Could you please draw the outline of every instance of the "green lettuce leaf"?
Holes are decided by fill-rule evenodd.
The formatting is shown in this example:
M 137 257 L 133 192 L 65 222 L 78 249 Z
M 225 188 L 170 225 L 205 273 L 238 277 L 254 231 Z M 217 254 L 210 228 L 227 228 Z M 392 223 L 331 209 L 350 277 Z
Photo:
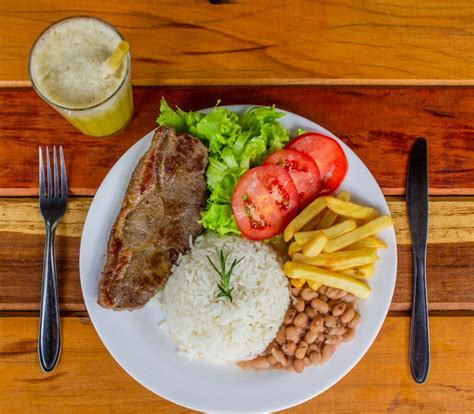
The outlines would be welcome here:
M 210 204 L 208 209 L 201 214 L 201 223 L 205 228 L 216 232 L 220 235 L 233 234 L 240 235 L 240 231 L 238 227 L 234 217 L 232 213 L 232 207 L 228 204 Z

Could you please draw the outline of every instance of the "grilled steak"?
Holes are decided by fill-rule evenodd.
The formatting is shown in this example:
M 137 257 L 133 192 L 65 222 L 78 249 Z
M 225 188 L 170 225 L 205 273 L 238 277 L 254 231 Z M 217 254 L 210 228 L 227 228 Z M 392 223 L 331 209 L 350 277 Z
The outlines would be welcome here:
M 204 174 L 207 163 L 207 148 L 197 139 L 187 134 L 177 134 L 171 129 L 162 127 L 158 129 L 148 150 L 139 162 L 133 173 L 120 210 L 111 232 L 108 244 L 107 258 L 100 282 L 98 303 L 103 307 L 117 310 L 142 308 L 152 298 L 169 275 L 172 267 L 179 255 L 189 249 L 190 235 L 194 238 L 201 233 L 200 212 L 206 200 L 206 183 Z

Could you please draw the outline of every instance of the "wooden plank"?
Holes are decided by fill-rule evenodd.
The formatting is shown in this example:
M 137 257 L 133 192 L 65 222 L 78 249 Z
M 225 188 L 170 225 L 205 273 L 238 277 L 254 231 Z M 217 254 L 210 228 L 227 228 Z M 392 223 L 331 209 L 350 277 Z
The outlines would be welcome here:
M 113 137 L 99 139 L 85 136 L 79 133 L 30 90 L 0 90 L 0 135 L 0 196 L 37 195 L 37 145 L 63 144 L 65 148 L 72 195 L 92 195 L 113 164 L 131 145 L 155 127 L 161 96 L 165 96 L 171 104 L 178 104 L 185 109 L 197 109 L 213 106 L 219 97 L 225 103 L 275 104 L 280 107 L 302 115 L 319 123 L 343 139 L 361 158 L 373 173 L 387 196 L 404 194 L 408 153 L 414 139 L 423 134 L 429 141 L 430 165 L 430 194 L 474 195 L 474 142 L 471 136 L 474 129 L 474 88 L 335 88 L 313 87 L 196 87 L 192 88 L 134 88 L 136 115 L 127 129 Z
M 466 197 L 430 197 L 430 208 L 428 240 L 429 244 L 438 244 L 457 243 L 461 241 L 465 243 L 474 242 L 474 198 Z M 43 220 L 38 210 L 38 199 L 22 198 L 0 198 L 0 233 L 11 232 L 22 234 L 29 234 L 44 235 L 44 225 Z M 92 199 L 83 197 L 69 199 L 67 212 L 57 230 L 58 235 L 70 237 L 81 237 L 83 225 Z M 387 201 L 393 217 L 395 225 L 397 244 L 402 245 L 411 244 L 411 239 L 406 209 L 405 200 L 399 197 L 389 197 Z
M 0 81 L 2 85 L 26 83 L 28 54 L 34 40 L 44 28 L 54 21 L 72 15 L 93 15 L 103 18 L 117 26 L 131 44 L 135 83 L 148 85 L 187 84 L 338 83 L 342 81 L 371 83 L 407 83 L 420 80 L 435 83 L 445 80 L 472 85 L 474 74 L 474 46 L 472 28 L 473 9 L 469 0 L 460 0 L 449 4 L 427 0 L 416 1 L 416 8 L 410 0 L 398 0 L 390 2 L 360 2 L 356 4 L 350 0 L 323 1 L 287 0 L 271 0 L 228 2 L 222 5 L 213 5 L 211 1 L 178 2 L 167 0 L 149 2 L 144 0 L 112 2 L 50 0 L 41 2 L 25 0 L 5 0 L 0 3 L 0 62 Z
M 474 280 L 471 276 L 474 269 L 474 198 L 444 198 L 434 197 L 431 202 L 430 231 L 428 254 L 428 270 L 429 304 L 431 310 L 474 310 Z M 39 306 L 41 272 L 42 274 L 43 225 L 37 206 L 36 200 L 26 199 L 0 199 L 0 291 L 0 310 L 37 310 Z M 63 310 L 76 311 L 85 310 L 80 287 L 78 263 L 80 238 L 83 224 L 90 200 L 86 198 L 71 198 L 69 205 L 69 209 L 58 229 L 57 251 L 60 294 Z M 408 233 L 405 205 L 401 198 L 390 198 L 389 204 L 395 219 L 398 243 L 398 281 L 391 308 L 392 311 L 407 311 L 411 306 L 412 260 L 410 241 Z
M 38 366 L 36 352 L 37 319 L 25 317 L 1 317 L 0 322 L 0 375 L 0 412 L 5 413 L 27 411 L 40 413 L 79 410 L 83 412 L 96 412 L 99 406 L 106 411 L 135 412 L 139 406 L 142 413 L 184 413 L 189 411 L 168 402 L 142 387 L 125 373 L 113 359 L 100 341 L 89 320 L 84 318 L 63 318 L 63 349 L 60 362 L 53 374 L 44 375 Z M 430 324 L 432 343 L 432 366 L 428 382 L 422 386 L 416 385 L 411 378 L 408 359 L 409 317 L 389 317 L 372 347 L 359 364 L 337 384 L 322 395 L 286 412 L 298 414 L 318 412 L 347 414 L 357 412 L 371 413 L 380 412 L 396 413 L 401 412 L 471 413 L 474 406 L 474 350 L 471 345 L 474 340 L 474 317 L 431 317 Z

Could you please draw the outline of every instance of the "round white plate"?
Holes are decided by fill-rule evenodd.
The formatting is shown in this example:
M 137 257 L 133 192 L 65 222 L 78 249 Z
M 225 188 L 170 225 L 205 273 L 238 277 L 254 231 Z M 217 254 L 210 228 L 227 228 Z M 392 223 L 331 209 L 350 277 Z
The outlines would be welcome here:
M 127 151 L 112 168 L 100 186 L 90 207 L 83 231 L 80 252 L 80 270 L 82 290 L 89 315 L 104 345 L 123 369 L 137 381 L 153 392 L 177 404 L 200 411 L 227 412 L 251 412 L 276 411 L 299 404 L 320 394 L 337 382 L 351 370 L 368 350 L 378 333 L 387 314 L 395 286 L 397 266 L 397 253 L 394 229 L 387 229 L 379 235 L 388 245 L 388 249 L 379 251 L 380 259 L 376 266 L 376 275 L 370 282 L 373 293 L 368 300 L 360 302 L 359 308 L 362 316 L 362 321 L 352 342 L 340 346 L 329 362 L 320 367 L 309 367 L 301 374 L 277 371 L 254 372 L 241 370 L 233 366 L 219 366 L 200 361 L 192 361 L 178 354 L 172 341 L 160 324 L 164 317 L 157 301 L 153 300 L 141 310 L 118 312 L 104 309 L 97 304 L 99 278 L 104 264 L 109 233 L 121 206 L 123 196 L 134 168 L 140 158 L 149 147 L 154 131 L 151 131 Z M 348 173 L 340 189 L 351 191 L 354 200 L 375 207 L 381 214 L 390 214 L 388 206 L 376 181 L 365 165 L 347 145 L 338 139 L 344 149 L 349 165 Z M 295 135 L 298 128 L 335 136 L 314 122 L 283 110 L 287 115 L 280 121 Z M 250 105 L 236 105 L 228 108 L 238 112 L 244 112 Z

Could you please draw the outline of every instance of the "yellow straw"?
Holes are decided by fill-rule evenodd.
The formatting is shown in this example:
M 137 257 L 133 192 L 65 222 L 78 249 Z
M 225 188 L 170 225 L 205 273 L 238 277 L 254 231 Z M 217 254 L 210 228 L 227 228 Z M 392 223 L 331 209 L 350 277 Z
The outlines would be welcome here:
M 123 60 L 129 51 L 129 46 L 128 42 L 124 41 L 121 41 L 118 45 L 114 52 L 112 54 L 107 60 L 107 66 L 113 70 L 116 70 L 121 64 Z

